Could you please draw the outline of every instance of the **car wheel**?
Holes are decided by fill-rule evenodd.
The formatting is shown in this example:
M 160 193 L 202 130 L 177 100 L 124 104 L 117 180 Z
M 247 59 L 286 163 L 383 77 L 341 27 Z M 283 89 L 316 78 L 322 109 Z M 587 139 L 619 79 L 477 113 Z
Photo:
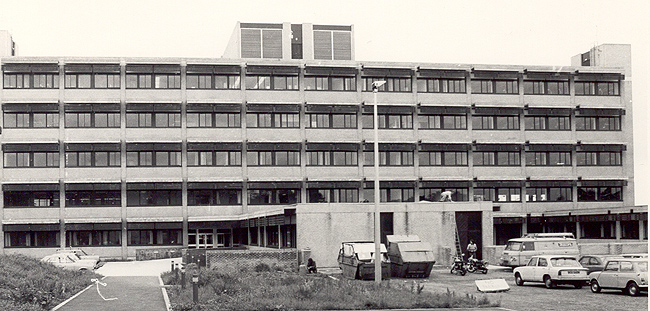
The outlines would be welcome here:
M 555 283 L 551 278 L 551 277 L 547 275 L 547 276 L 544 277 L 544 283 L 546 287 L 546 288 L 550 289 L 555 288 Z
M 597 280 L 592 280 L 590 284 L 590 288 L 593 293 L 599 293 L 601 291 L 601 287 L 599 285 Z
M 577 282 L 573 284 L 576 289 L 581 289 L 583 287 L 583 283 L 581 282 Z
M 633 296 L 637 296 L 641 293 L 640 292 L 638 285 L 634 282 L 630 282 L 627 287 L 626 290 L 628 295 Z
M 515 282 L 517 286 L 521 286 L 524 285 L 524 282 L 522 278 L 518 272 L 515 276 Z

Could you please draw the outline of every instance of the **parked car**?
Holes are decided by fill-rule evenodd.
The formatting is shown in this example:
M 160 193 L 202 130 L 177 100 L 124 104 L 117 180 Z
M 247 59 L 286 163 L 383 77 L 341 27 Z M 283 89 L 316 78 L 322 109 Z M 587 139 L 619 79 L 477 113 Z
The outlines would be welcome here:
M 65 248 L 63 249 L 59 249 L 55 252 L 60 253 L 72 253 L 76 254 L 79 258 L 84 259 L 94 259 L 98 261 L 100 261 L 100 257 L 97 255 L 90 255 L 86 253 L 83 249 L 77 248 Z
M 626 258 L 648 258 L 648 254 L 646 253 L 631 253 L 627 254 L 622 254 L 618 256 L 620 256 Z
M 621 258 L 623 259 L 610 260 L 606 265 L 604 271 L 593 272 L 589 275 L 591 292 L 597 293 L 604 289 L 618 289 L 632 296 L 638 295 L 643 291 L 647 292 L 648 288 L 648 280 L 647 276 L 648 266 L 648 261 L 644 258 Z
M 618 255 L 584 255 L 579 259 L 579 263 L 585 268 L 587 268 L 589 273 L 596 271 L 602 271 L 604 268 L 607 261 L 613 259 L 624 258 Z
M 531 258 L 525 266 L 518 267 L 513 270 L 515 282 L 518 286 L 522 286 L 526 282 L 543 282 L 547 288 L 554 288 L 560 284 L 570 284 L 577 288 L 581 288 L 588 280 L 587 269 L 582 267 L 578 261 L 573 256 L 559 255 L 539 255 Z
M 574 257 L 576 260 L 579 256 L 579 249 L 576 239 L 568 237 L 570 233 L 557 233 L 553 235 L 562 235 L 562 237 L 554 236 L 548 237 L 536 235 L 531 235 L 532 237 L 515 238 L 509 240 L 499 260 L 499 265 L 514 267 L 526 265 L 532 256 L 543 255 L 562 255 Z
M 99 260 L 93 259 L 83 259 L 73 253 L 68 252 L 66 253 L 56 253 L 52 255 L 48 255 L 41 259 L 42 262 L 50 263 L 56 266 L 71 270 L 93 270 L 99 267 Z

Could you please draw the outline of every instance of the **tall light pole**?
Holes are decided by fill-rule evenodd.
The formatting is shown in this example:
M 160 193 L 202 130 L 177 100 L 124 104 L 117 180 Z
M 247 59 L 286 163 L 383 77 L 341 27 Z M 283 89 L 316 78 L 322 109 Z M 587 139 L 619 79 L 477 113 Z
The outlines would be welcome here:
M 375 81 L 372 83 L 374 102 L 373 114 L 374 126 L 374 174 L 375 172 L 374 181 L 374 234 L 375 252 L 374 256 L 375 266 L 375 283 L 381 283 L 382 276 L 381 265 L 382 262 L 381 257 L 381 249 L 380 212 L 380 192 L 379 169 L 379 150 L 378 135 L 379 123 L 378 118 L 377 95 L 378 89 L 386 83 L 386 81 Z

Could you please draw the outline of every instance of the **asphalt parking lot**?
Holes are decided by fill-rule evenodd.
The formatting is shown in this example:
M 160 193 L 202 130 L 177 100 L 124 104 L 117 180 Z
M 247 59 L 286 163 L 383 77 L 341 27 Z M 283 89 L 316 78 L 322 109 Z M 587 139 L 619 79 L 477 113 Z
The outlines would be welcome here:
M 492 301 L 500 301 L 502 308 L 520 311 L 553 310 L 563 311 L 570 310 L 623 310 L 627 311 L 648 310 L 648 296 L 645 292 L 641 296 L 633 297 L 628 296 L 619 291 L 605 290 L 597 294 L 591 292 L 588 285 L 578 290 L 569 285 L 561 285 L 554 289 L 546 289 L 542 283 L 526 283 L 522 286 L 516 286 L 511 270 L 507 269 L 490 270 L 486 275 L 481 273 L 475 274 L 469 273 L 464 276 L 451 275 L 448 269 L 437 268 L 432 271 L 430 278 L 425 280 L 419 279 L 393 279 L 393 281 L 420 282 L 424 285 L 426 291 L 446 293 L 448 289 L 462 295 L 469 294 L 477 296 L 485 295 Z M 484 280 L 486 279 L 505 279 L 510 287 L 509 291 L 497 293 L 483 293 L 478 291 L 475 284 L 475 280 Z

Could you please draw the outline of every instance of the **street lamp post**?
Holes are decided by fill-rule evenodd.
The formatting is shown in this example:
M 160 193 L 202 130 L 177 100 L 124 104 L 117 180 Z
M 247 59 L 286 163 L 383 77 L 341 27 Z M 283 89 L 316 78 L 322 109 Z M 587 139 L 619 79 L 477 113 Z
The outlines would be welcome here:
M 381 265 L 381 246 L 380 215 L 380 192 L 379 169 L 379 152 L 378 133 L 379 123 L 378 118 L 377 95 L 378 89 L 386 83 L 386 81 L 375 81 L 372 83 L 374 102 L 373 114 L 374 126 L 374 174 L 375 172 L 374 181 L 374 234 L 375 252 L 374 256 L 375 266 L 375 283 L 381 283 L 382 276 Z

